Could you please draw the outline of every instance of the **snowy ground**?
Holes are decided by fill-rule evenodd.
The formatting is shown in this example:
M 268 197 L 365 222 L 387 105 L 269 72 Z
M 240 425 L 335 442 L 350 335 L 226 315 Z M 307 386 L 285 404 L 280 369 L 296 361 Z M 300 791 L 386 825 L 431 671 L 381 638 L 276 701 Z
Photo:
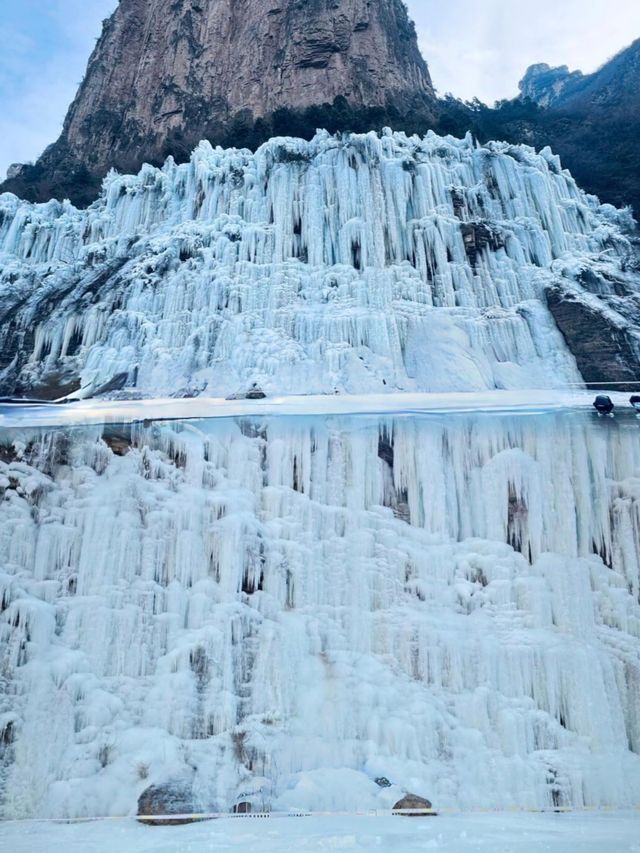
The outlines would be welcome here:
M 448 853 L 574 853 L 640 853 L 640 812 L 587 813 L 564 814 L 473 814 L 414 819 L 391 817 L 352 817 L 225 820 L 184 827 L 151 828 L 138 825 L 133 821 L 65 825 L 44 823 L 0 824 L 0 849 L 13 853 L 207 853 L 211 851 L 234 851 L 238 853 L 291 853 L 300 851 L 380 851 L 387 853 L 408 853 L 438 850 Z
M 258 400 L 231 400 L 203 397 L 188 399 L 167 398 L 130 401 L 86 400 L 64 405 L 49 404 L 29 406 L 0 404 L 0 427 L 56 426 L 111 423 L 127 423 L 141 419 L 160 420 L 174 420 L 241 417 L 255 415 L 274 415 L 295 416 L 367 414 L 371 415 L 486 412 L 518 414 L 532 414 L 573 408 L 593 411 L 592 404 L 597 392 L 578 389 L 565 391 L 543 390 L 492 391 L 469 393 L 392 393 L 388 394 L 281 396 Z M 608 391 L 618 410 L 631 411 L 628 393 Z

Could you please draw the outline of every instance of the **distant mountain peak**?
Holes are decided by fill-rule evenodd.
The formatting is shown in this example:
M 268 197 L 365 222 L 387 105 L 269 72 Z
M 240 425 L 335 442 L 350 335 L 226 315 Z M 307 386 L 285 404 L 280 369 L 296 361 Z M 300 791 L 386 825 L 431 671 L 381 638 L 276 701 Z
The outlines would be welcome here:
M 566 65 L 554 67 L 541 63 L 530 66 L 519 85 L 522 97 L 529 98 L 544 107 L 559 107 L 580 102 L 581 105 L 598 107 L 619 106 L 624 102 L 637 104 L 640 91 L 640 38 L 629 46 L 623 49 L 594 72 L 586 75 L 579 71 L 570 72 Z
M 584 74 L 580 71 L 571 72 L 567 65 L 552 67 L 545 63 L 540 63 L 529 66 L 519 86 L 522 97 L 527 98 L 544 107 L 549 107 L 561 100 L 578 82 L 584 79 Z

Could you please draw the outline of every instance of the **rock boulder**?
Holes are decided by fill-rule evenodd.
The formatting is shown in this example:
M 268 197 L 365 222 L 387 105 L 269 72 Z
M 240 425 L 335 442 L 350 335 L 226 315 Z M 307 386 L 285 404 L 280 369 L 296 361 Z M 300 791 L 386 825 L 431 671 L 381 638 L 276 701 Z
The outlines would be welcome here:
M 401 815 L 410 817 L 423 816 L 418 812 L 422 812 L 426 815 L 431 815 L 435 814 L 432 807 L 432 803 L 426 799 L 411 793 L 408 793 L 393 806 L 393 811 Z
M 138 800 L 137 811 L 138 819 L 145 824 L 153 826 L 180 825 L 196 822 L 197 818 L 193 817 L 197 810 L 195 806 L 193 791 L 189 784 L 181 781 L 174 781 L 150 786 L 142 792 Z M 175 819 L 170 818 L 175 815 Z

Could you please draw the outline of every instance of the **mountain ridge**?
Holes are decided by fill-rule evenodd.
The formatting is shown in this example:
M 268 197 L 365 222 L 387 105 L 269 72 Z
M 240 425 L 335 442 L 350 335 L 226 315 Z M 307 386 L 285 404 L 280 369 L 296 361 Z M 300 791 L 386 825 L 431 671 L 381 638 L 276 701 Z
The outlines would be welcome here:
M 550 144 L 581 185 L 604 200 L 619 206 L 631 204 L 637 217 L 640 211 L 640 76 L 640 38 L 631 43 L 591 75 L 566 75 L 556 98 L 551 98 L 547 108 L 531 118 L 529 128 L 510 128 L 512 135 L 522 142 L 522 132 L 529 130 L 534 145 Z M 545 97 L 544 90 L 538 97 Z M 549 101 L 549 89 L 545 94 Z
M 638 78 L 640 74 L 640 37 L 617 53 L 592 73 L 586 74 L 579 70 L 571 72 L 566 65 L 553 68 L 545 63 L 530 66 L 519 84 L 521 97 L 530 99 L 542 106 L 559 108 L 571 105 L 591 103 L 593 107 L 625 103 L 637 88 Z

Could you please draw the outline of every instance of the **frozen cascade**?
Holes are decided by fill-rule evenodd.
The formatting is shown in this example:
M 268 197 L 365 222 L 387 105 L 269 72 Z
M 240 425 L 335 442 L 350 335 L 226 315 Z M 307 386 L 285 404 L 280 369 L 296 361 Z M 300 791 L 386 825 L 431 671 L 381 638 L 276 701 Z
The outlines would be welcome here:
M 128 814 L 147 785 L 181 777 L 192 782 L 202 807 L 227 811 L 240 799 L 269 808 L 337 809 L 390 807 L 402 787 L 429 795 L 439 807 L 598 805 L 628 806 L 640 802 L 640 445 L 636 418 L 607 420 L 572 412 L 525 416 L 269 418 L 2 432 L 0 444 L 0 654 L 0 786 L 5 817 Z M 383 792 L 372 780 L 385 775 L 395 786 Z
M 309 393 L 407 391 L 472 391 L 497 388 L 562 387 L 582 379 L 544 301 L 545 289 L 560 282 L 581 294 L 580 270 L 601 271 L 600 286 L 612 292 L 638 293 L 638 275 L 628 272 L 629 241 L 623 235 L 631 217 L 584 194 L 550 151 L 497 143 L 479 146 L 471 140 L 386 133 L 335 137 L 321 131 L 312 141 L 273 139 L 254 154 L 247 151 L 215 149 L 203 142 L 186 165 L 145 166 L 137 176 L 108 175 L 101 199 L 84 212 L 57 202 L 34 206 L 5 193 L 0 199 L 0 388 L 5 394 L 36 389 L 59 376 L 78 378 L 87 395 L 120 376 L 129 393 L 224 396 L 257 384 L 268 393 Z
M 571 411 L 536 415 L 252 417 L 125 426 L 0 429 L 0 809 L 5 817 L 129 814 L 148 785 L 184 779 L 204 809 L 228 811 L 241 799 L 261 808 L 343 809 L 391 806 L 405 789 L 425 794 L 441 807 L 640 804 L 640 449 L 636 419 L 602 421 Z M 566 388 L 583 380 L 546 304 L 551 288 L 631 323 L 640 288 L 626 232 L 631 217 L 583 194 L 549 150 L 400 134 L 333 136 L 321 132 L 311 142 L 276 138 L 254 153 L 198 146 L 189 163 L 106 178 L 102 197 L 85 212 L 57 202 L 35 205 L 0 196 L 0 393 L 52 392 L 80 384 L 86 397 L 105 388 L 114 396 L 225 396 L 257 385 L 270 395 Z M 383 791 L 373 781 L 380 775 L 395 783 Z

